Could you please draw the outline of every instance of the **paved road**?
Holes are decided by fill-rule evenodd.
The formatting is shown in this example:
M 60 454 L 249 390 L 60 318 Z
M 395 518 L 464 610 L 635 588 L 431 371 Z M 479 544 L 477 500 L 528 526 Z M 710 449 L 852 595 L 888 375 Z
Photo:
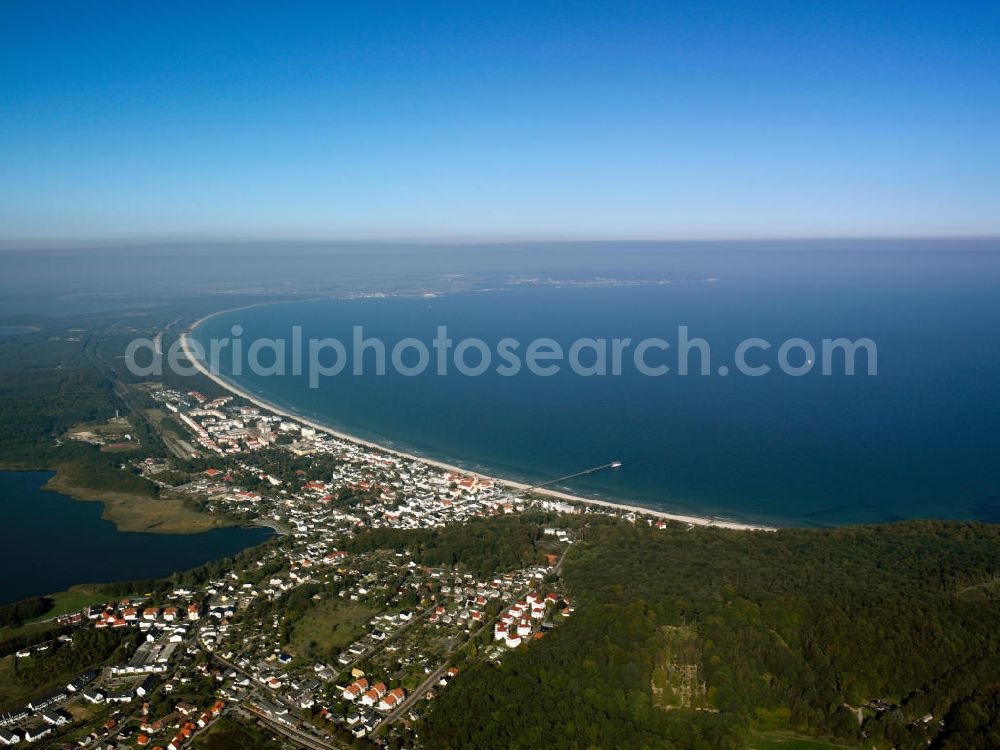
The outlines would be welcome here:
M 412 692 L 396 708 L 392 710 L 380 724 L 380 726 L 390 724 L 399 718 L 420 697 L 440 679 L 446 668 L 446 664 L 443 664 L 433 672 Z
M 251 712 L 253 717 L 263 722 L 270 728 L 286 737 L 314 750 L 339 750 L 340 746 L 327 743 L 318 737 L 273 719 L 265 713 L 252 706 L 246 706 L 247 711 Z M 256 681 L 253 675 L 213 651 L 209 651 L 199 639 L 199 644 L 209 655 L 212 659 L 250 679 L 253 685 Z M 268 701 L 280 704 L 288 708 L 289 706 L 282 696 L 276 694 L 267 696 Z
M 311 750 L 340 750 L 341 746 L 329 743 L 313 735 L 304 732 L 294 727 L 272 719 L 263 711 L 251 705 L 247 705 L 245 709 L 253 718 L 262 722 L 270 729 L 299 744 Z
M 350 669 L 360 661 L 377 653 L 394 640 L 402 633 L 416 622 L 425 618 L 432 612 L 437 605 L 436 601 L 419 614 L 413 617 L 381 641 L 377 641 L 360 654 L 355 657 L 335 673 L 337 677 L 344 671 Z
M 561 571 L 564 561 L 569 550 L 572 545 L 567 544 L 565 548 L 562 552 L 556 564 L 553 569 L 553 573 L 558 576 L 561 575 Z
M 390 712 L 379 726 L 388 725 L 395 721 L 409 709 L 417 699 L 421 696 L 440 679 L 441 675 L 446 671 L 447 661 L 431 673 L 421 685 L 407 696 L 402 703 Z M 452 654 L 463 646 L 483 628 L 487 628 L 487 632 L 491 632 L 494 624 L 499 618 L 501 614 L 509 608 L 509 603 L 504 607 L 502 607 L 498 615 L 482 623 L 479 629 L 475 630 L 458 648 L 452 650 Z M 565 558 L 571 545 L 567 545 L 553 569 L 554 574 L 559 575 Z M 512 597 L 511 601 L 516 602 L 531 589 L 529 588 L 519 591 Z

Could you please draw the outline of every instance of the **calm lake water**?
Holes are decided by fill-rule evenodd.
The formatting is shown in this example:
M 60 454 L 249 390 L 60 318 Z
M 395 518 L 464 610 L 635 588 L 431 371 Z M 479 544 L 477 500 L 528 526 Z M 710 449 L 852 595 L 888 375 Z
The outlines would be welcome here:
M 444 375 L 355 377 L 348 370 L 309 389 L 306 377 L 240 375 L 237 382 L 275 402 L 362 436 L 426 455 L 513 478 L 542 481 L 621 458 L 623 468 L 573 481 L 566 490 L 636 502 L 665 510 L 790 525 L 823 526 L 925 517 L 1000 521 L 1000 492 L 995 469 L 1000 443 L 1000 253 L 927 250 L 880 252 L 877 248 L 860 252 L 798 253 L 761 250 L 730 255 L 709 253 L 628 257 L 626 270 L 639 278 L 664 278 L 674 283 L 652 286 L 570 288 L 557 285 L 508 286 L 502 291 L 462 293 L 432 299 L 400 298 L 298 303 L 238 311 L 208 321 L 197 337 L 228 336 L 232 325 L 242 324 L 245 347 L 257 336 L 289 339 L 292 325 L 302 326 L 305 338 L 334 336 L 349 345 L 354 324 L 391 345 L 410 335 L 430 344 L 438 325 L 448 325 L 450 338 L 479 337 L 492 346 L 505 336 L 525 342 L 548 336 L 567 346 L 578 337 L 662 337 L 676 345 L 679 324 L 712 344 L 713 375 L 647 377 L 630 370 L 617 377 L 579 377 L 565 368 L 556 376 Z M 735 345 L 749 336 L 779 342 L 799 336 L 819 347 L 822 338 L 871 337 L 878 345 L 878 376 L 823 376 L 818 369 L 800 378 L 775 371 L 764 377 L 715 375 L 715 364 L 732 364 Z M 606 259 L 580 275 L 615 271 Z
M 188 535 L 119 532 L 113 523 L 101 518 L 103 506 L 95 502 L 78 502 L 62 494 L 40 490 L 41 486 L 53 475 L 49 472 L 0 472 L 0 505 L 4 518 L 4 540 L 0 547 L 0 568 L 4 573 L 0 588 L 0 604 L 31 596 L 57 592 L 76 584 L 159 577 L 231 555 L 264 541 L 273 534 L 269 529 L 229 527 Z

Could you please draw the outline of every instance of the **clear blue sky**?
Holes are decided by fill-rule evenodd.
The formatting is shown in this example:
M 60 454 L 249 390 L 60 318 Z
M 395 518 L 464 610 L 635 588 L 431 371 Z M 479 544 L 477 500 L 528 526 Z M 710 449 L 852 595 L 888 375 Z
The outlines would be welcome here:
M 629 238 L 1000 234 L 1000 4 L 993 2 L 838 2 L 454 3 L 81 3 L 8 0 L 0 4 L 0 239 L 43 237 L 316 237 Z

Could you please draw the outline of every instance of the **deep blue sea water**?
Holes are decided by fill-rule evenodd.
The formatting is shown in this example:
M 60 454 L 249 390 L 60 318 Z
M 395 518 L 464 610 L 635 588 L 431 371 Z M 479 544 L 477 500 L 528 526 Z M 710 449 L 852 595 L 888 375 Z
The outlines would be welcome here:
M 565 369 L 554 377 L 482 375 L 356 377 L 346 372 L 310 390 L 306 377 L 241 375 L 235 380 L 266 398 L 363 437 L 507 477 L 541 481 L 620 458 L 623 468 L 567 483 L 567 490 L 700 515 L 805 526 L 887 521 L 917 517 L 1000 520 L 1000 344 L 1000 253 L 957 249 L 881 250 L 877 247 L 864 250 L 798 253 L 788 249 L 673 255 L 662 253 L 608 255 L 580 270 L 580 278 L 604 274 L 630 278 L 672 280 L 671 284 L 577 288 L 543 283 L 436 297 L 303 302 L 244 310 L 213 318 L 198 331 L 199 340 L 226 334 L 239 322 L 246 344 L 256 337 L 289 338 L 292 326 L 303 326 L 305 337 L 336 337 L 349 344 L 353 324 L 391 344 L 411 335 L 430 344 L 438 325 L 447 325 L 452 339 L 475 336 L 492 345 L 508 335 L 523 342 L 548 336 L 565 345 L 580 337 L 662 337 L 675 343 L 680 324 L 712 345 L 712 369 L 732 362 L 735 346 L 747 336 L 775 342 L 798 336 L 818 346 L 822 338 L 872 338 L 878 346 L 878 376 L 822 376 L 817 369 L 808 375 L 645 377 L 628 368 L 620 377 L 580 377 Z M 773 350 L 759 361 L 776 364 Z
M 35 595 L 57 592 L 76 584 L 160 577 L 234 554 L 246 548 L 262 542 L 273 534 L 269 529 L 228 527 L 190 535 L 119 532 L 113 523 L 101 518 L 103 507 L 100 503 L 76 501 L 62 494 L 40 490 L 41 486 L 52 476 L 51 472 L 0 472 L 0 505 L 4 520 L 4 540 L 0 547 L 0 569 L 4 573 L 0 593 L 0 604 Z

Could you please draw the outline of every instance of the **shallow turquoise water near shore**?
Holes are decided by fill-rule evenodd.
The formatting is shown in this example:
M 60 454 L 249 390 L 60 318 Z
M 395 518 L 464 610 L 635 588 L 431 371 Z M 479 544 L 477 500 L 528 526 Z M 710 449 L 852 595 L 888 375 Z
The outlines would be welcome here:
M 822 338 L 872 338 L 878 345 L 878 375 L 789 377 L 776 371 L 762 378 L 732 375 L 646 377 L 627 369 L 623 376 L 581 377 L 565 369 L 553 377 L 437 374 L 356 377 L 347 370 L 311 390 L 305 376 L 240 375 L 235 381 L 277 404 L 363 437 L 435 458 L 517 479 L 545 480 L 620 458 L 622 469 L 576 480 L 564 489 L 678 512 L 779 524 L 821 526 L 927 517 L 1000 521 L 1000 497 L 993 465 L 1000 446 L 1000 352 L 995 340 L 1000 324 L 1000 266 L 997 254 L 923 253 L 882 258 L 875 252 L 804 258 L 779 253 L 734 263 L 710 263 L 670 284 L 573 288 L 545 285 L 507 287 L 502 291 L 455 294 L 432 299 L 397 298 L 286 304 L 227 313 L 205 322 L 196 339 L 230 335 L 231 325 L 242 324 L 244 343 L 261 336 L 289 339 L 292 326 L 302 326 L 305 339 L 333 336 L 350 345 L 353 324 L 391 344 L 413 335 L 430 345 L 438 325 L 447 325 L 452 339 L 475 336 L 492 345 L 508 335 L 524 342 L 548 336 L 567 346 L 578 337 L 662 337 L 675 343 L 679 324 L 711 343 L 713 374 L 718 364 L 731 364 L 736 344 L 750 336 L 778 342 L 799 336 L 819 347 Z M 660 277 L 671 273 L 668 263 L 656 269 Z
M 119 532 L 113 523 L 101 518 L 103 508 L 100 503 L 76 501 L 62 494 L 41 490 L 41 486 L 52 476 L 51 472 L 0 472 L 0 507 L 4 515 L 4 542 L 0 546 L 0 569 L 4 573 L 0 590 L 0 604 L 31 596 L 57 592 L 76 584 L 161 577 L 231 555 L 262 542 L 274 534 L 268 529 L 253 527 L 227 527 L 189 535 Z

